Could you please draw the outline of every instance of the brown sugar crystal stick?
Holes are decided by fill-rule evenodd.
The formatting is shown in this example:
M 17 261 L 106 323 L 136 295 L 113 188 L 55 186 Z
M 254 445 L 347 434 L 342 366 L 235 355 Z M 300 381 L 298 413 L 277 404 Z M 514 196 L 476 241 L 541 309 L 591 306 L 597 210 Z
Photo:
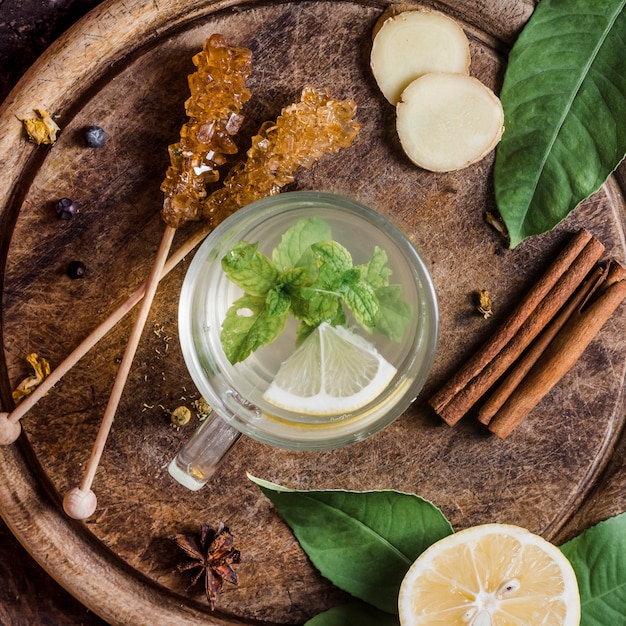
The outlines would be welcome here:
M 97 499 L 91 488 L 124 388 L 176 229 L 185 222 L 199 217 L 200 201 L 206 197 L 206 184 L 219 178 L 217 167 L 225 162 L 224 154 L 232 154 L 238 151 L 230 136 L 239 130 L 242 119 L 238 112 L 251 95 L 245 84 L 251 69 L 251 52 L 244 48 L 228 47 L 221 35 L 213 35 L 207 41 L 202 51 L 192 58 L 198 70 L 188 78 L 191 96 L 186 103 L 186 111 L 190 121 L 182 127 L 179 142 L 170 146 L 170 165 L 161 188 L 166 194 L 161 214 L 166 225 L 156 258 L 146 285 L 144 297 L 127 345 L 81 484 L 68 492 L 63 501 L 64 511 L 74 519 L 86 519 L 92 515 L 97 505 Z
M 579 308 L 582 304 L 604 279 L 607 271 L 598 267 L 562 309 L 556 317 L 531 345 L 494 391 L 490 393 L 488 398 L 479 410 L 478 419 L 481 423 L 487 425 L 493 416 L 506 400 L 532 367 L 552 340 L 567 321 L 575 310 Z
M 587 231 L 583 229 L 576 234 L 573 239 L 539 280 L 520 304 L 496 331 L 491 338 L 428 402 L 450 427 L 457 423 L 520 355 L 523 351 L 543 329 L 575 291 L 604 251 L 604 246 Z
M 600 290 L 596 298 L 580 311 L 573 314 L 571 318 L 552 341 L 533 367 L 488 424 L 488 429 L 502 439 L 506 438 L 524 418 L 548 393 L 574 365 L 607 320 L 626 297 L 626 280 L 619 280 Z

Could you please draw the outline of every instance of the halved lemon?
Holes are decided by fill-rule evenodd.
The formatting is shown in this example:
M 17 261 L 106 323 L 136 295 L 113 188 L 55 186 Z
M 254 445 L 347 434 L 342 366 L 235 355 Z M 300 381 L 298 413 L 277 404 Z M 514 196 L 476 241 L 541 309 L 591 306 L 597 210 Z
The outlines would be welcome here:
M 558 548 L 537 535 L 516 526 L 501 524 L 487 524 L 473 527 L 448 536 L 434 544 L 418 557 L 406 574 L 399 591 L 399 613 L 401 626 L 427 626 L 444 624 L 451 626 L 578 626 L 580 619 L 580 600 L 576 576 L 568 560 Z
M 379 396 L 390 383 L 396 372 L 396 368 L 383 358 L 371 343 L 343 327 L 322 323 L 309 335 L 301 345 L 281 366 L 276 376 L 263 396 L 266 401 L 278 407 L 306 415 L 329 415 L 352 412 L 366 405 Z

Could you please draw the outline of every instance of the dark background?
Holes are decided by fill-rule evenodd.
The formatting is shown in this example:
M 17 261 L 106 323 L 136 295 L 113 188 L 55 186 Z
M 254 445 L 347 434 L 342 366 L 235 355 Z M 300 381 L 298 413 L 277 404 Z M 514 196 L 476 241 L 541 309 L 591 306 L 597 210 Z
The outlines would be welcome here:
M 77 601 L 57 584 L 30 556 L 13 536 L 4 523 L 0 519 L 0 626 L 103 626 L 105 623 Z M 102 0 L 0 0 L 0 102 L 4 101 L 23 74 L 54 40 Z

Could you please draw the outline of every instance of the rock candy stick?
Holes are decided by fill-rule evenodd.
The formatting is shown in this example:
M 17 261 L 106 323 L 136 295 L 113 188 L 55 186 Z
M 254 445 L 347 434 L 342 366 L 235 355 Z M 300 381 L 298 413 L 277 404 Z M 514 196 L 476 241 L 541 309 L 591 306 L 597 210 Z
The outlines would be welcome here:
M 266 196 L 278 194 L 284 186 L 293 182 L 298 168 L 310 168 L 323 154 L 334 153 L 351 145 L 360 129 L 359 123 L 354 120 L 356 105 L 352 99 L 340 100 L 331 97 L 327 90 L 307 86 L 302 89 L 300 101 L 285 107 L 275 121 L 265 122 L 253 138 L 245 160 L 236 165 L 225 178 L 223 186 L 214 192 L 201 203 L 202 217 L 212 221 L 218 216 L 220 220 L 242 207 Z
M 97 505 L 97 498 L 91 488 L 130 370 L 171 245 L 176 229 L 189 220 L 198 218 L 198 202 L 206 196 L 206 183 L 218 181 L 219 176 L 218 167 L 225 162 L 225 156 L 238 150 L 230 137 L 240 129 L 242 118 L 239 112 L 251 95 L 245 84 L 251 69 L 251 52 L 244 48 L 234 48 L 227 46 L 222 35 L 212 35 L 200 53 L 194 56 L 193 61 L 198 70 L 189 77 L 190 97 L 184 105 L 190 121 L 181 128 L 180 141 L 170 147 L 170 165 L 161 189 L 166 194 L 161 215 L 166 224 L 163 236 L 146 286 L 143 300 L 132 330 L 113 387 L 81 484 L 68 492 L 63 501 L 64 511 L 74 519 L 86 519 L 92 515 Z

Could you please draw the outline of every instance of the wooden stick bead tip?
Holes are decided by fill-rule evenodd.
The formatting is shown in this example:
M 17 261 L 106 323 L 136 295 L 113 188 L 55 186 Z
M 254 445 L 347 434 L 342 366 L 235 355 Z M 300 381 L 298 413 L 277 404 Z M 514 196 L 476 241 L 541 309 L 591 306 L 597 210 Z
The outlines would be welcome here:
M 63 506 L 64 510 L 68 516 L 74 519 L 81 520 L 89 518 L 95 512 L 97 505 L 97 499 L 95 493 L 90 489 L 86 490 L 76 487 L 69 491 L 63 499 Z
M 9 413 L 3 412 L 0 415 L 0 445 L 8 445 L 17 440 L 21 432 L 21 428 L 20 423 L 9 420 Z

